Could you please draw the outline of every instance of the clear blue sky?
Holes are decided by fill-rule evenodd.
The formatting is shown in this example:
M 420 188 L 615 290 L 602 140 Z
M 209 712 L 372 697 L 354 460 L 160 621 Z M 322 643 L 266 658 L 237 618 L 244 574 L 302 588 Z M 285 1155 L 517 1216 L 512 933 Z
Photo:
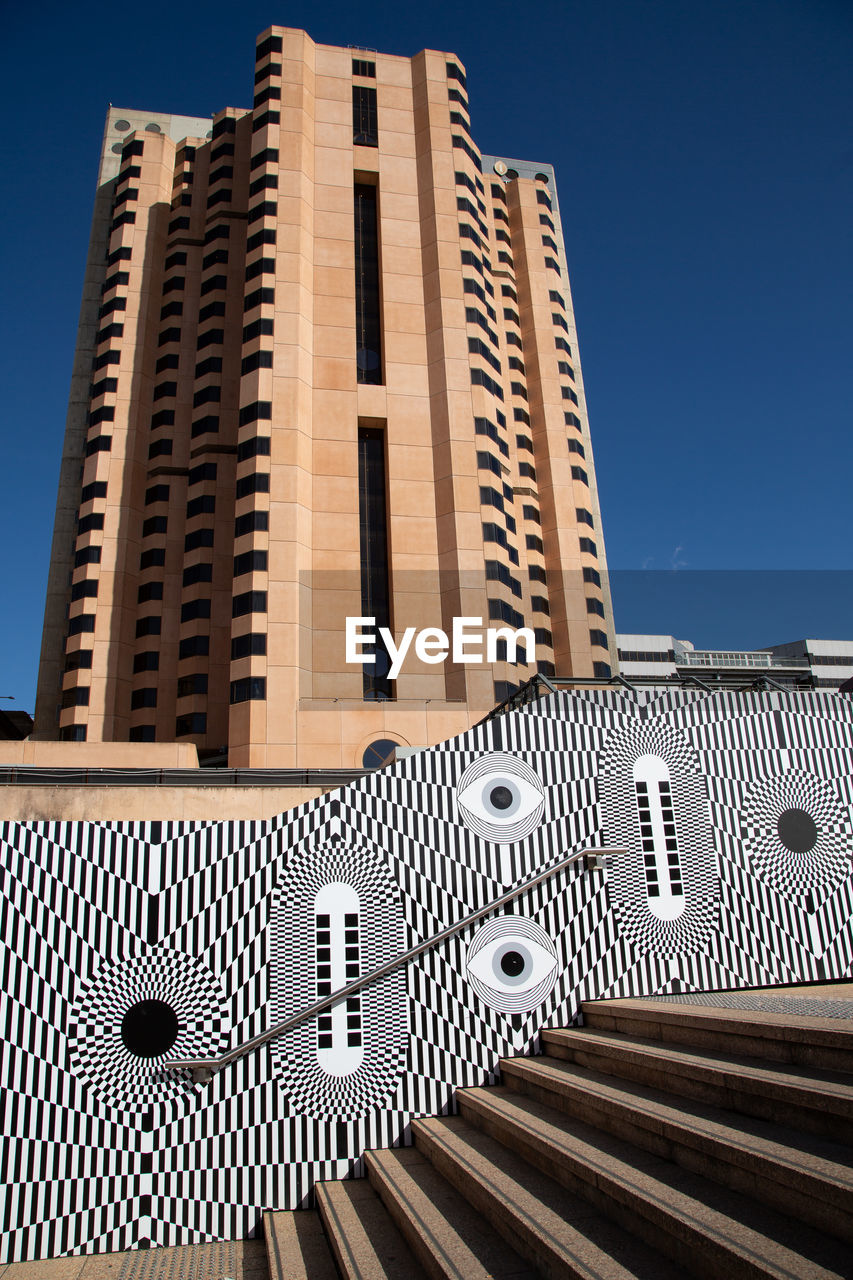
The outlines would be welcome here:
M 5 192 L 0 208 L 3 282 L 3 489 L 0 517 L 3 616 L 0 691 L 32 710 L 56 485 L 99 147 L 107 103 L 197 116 L 252 102 L 254 36 L 273 21 L 304 28 L 320 43 L 364 45 L 410 56 L 425 46 L 455 51 L 467 66 L 474 134 L 484 152 L 552 162 L 556 167 L 601 499 L 618 630 L 674 633 L 703 646 L 752 646 L 805 636 L 853 638 L 853 394 L 853 249 L 853 139 L 853 5 L 847 0 L 550 0 L 531 6 L 513 2 L 351 5 L 332 0 L 234 3 L 48 3 L 5 8 L 1 87 Z

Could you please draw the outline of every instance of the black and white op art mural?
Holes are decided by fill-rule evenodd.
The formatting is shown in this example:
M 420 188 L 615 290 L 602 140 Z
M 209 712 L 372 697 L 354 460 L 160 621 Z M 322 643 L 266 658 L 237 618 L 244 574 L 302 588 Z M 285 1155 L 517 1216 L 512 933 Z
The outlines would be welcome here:
M 2 836 L 3 1204 L 1 1261 L 239 1237 L 256 1231 L 263 1208 L 309 1205 L 314 1181 L 360 1174 L 363 1149 L 405 1142 L 411 1117 L 452 1109 L 456 1088 L 495 1080 L 501 1055 L 536 1051 L 541 1027 L 571 1022 L 583 998 L 712 989 L 842 977 L 853 973 L 853 699 L 841 695 L 607 690 L 560 695 L 491 722 L 269 821 L 124 823 L 6 822 Z M 198 1083 L 168 1060 L 217 1057 L 399 956 L 575 852 L 600 845 L 627 849 L 604 874 L 575 863 L 333 1006 Z

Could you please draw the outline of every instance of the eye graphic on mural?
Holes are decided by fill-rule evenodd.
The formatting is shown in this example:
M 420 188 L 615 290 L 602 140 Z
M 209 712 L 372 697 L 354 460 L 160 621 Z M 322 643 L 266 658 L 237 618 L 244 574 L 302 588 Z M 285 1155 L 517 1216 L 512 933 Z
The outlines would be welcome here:
M 544 788 L 539 778 L 523 760 L 506 753 L 493 753 L 474 762 L 464 772 L 457 788 L 457 801 L 461 817 L 470 829 L 487 840 L 498 842 L 510 842 L 519 840 L 530 834 L 543 820 L 545 805 Z
M 558 963 L 554 944 L 544 930 L 535 922 L 521 916 L 503 916 L 489 922 L 478 930 L 469 945 L 466 962 L 469 981 L 480 999 L 491 1008 L 503 1013 L 524 1013 L 539 1006 L 556 984 L 558 972 Z

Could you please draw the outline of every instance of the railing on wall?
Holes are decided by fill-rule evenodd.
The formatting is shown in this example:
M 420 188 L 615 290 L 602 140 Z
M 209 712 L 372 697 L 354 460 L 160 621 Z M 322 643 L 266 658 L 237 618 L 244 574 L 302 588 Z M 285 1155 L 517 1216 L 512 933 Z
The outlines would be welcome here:
M 195 1083 L 206 1081 L 221 1069 L 283 1034 L 310 1018 L 323 1012 L 372 983 L 385 976 L 521 896 L 569 866 L 582 862 L 588 872 L 604 872 L 612 858 L 627 852 L 624 848 L 596 848 L 577 851 L 526 880 L 499 897 L 398 956 L 334 992 L 316 1001 L 297 1014 L 279 1023 L 215 1059 L 192 1059 L 168 1060 L 163 1064 L 164 1068 L 190 1070 Z

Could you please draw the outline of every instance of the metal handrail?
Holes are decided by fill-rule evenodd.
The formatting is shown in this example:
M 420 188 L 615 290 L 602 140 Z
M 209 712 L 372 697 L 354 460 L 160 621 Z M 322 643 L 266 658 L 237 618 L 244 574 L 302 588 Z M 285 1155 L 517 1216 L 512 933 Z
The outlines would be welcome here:
M 583 860 L 587 863 L 587 870 L 605 870 L 609 858 L 626 853 L 626 849 L 621 848 L 592 848 L 575 852 L 530 878 L 501 896 L 397 957 L 341 988 L 331 995 L 325 996 L 303 1010 L 247 1041 L 218 1058 L 168 1060 L 163 1065 L 166 1069 L 190 1069 L 195 1083 L 207 1081 L 219 1070 L 306 1020 L 328 1009 L 342 1000 L 398 968 L 472 924 L 502 907 L 570 865 Z

